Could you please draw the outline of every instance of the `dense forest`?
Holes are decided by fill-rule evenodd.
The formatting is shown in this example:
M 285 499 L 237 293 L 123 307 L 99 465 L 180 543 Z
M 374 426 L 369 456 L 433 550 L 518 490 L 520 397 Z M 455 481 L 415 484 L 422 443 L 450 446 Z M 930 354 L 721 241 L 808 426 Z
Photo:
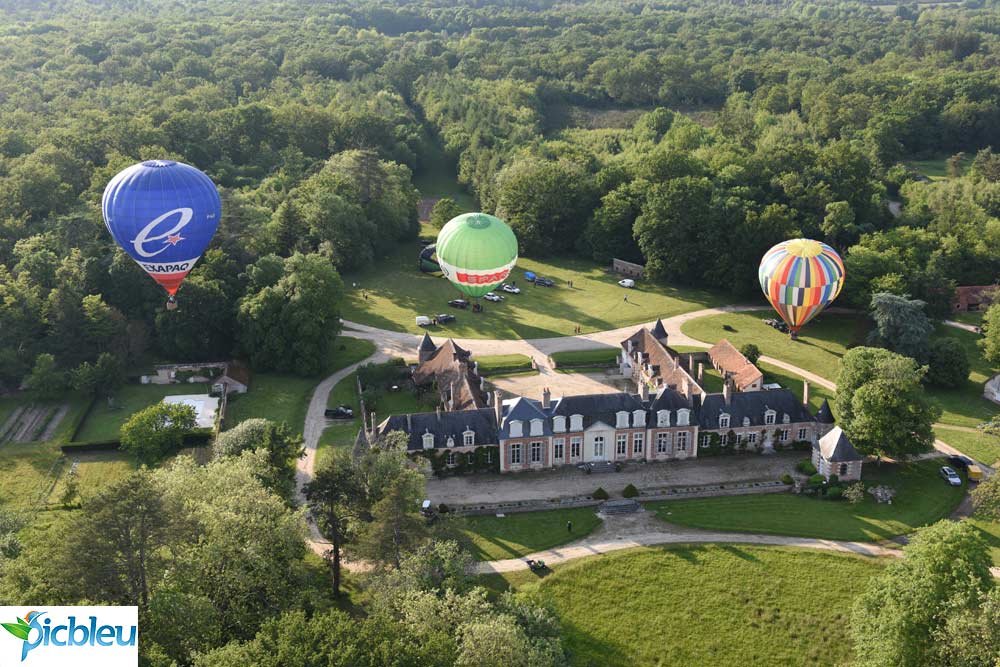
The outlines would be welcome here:
M 525 255 L 574 254 L 603 264 L 614 257 L 643 262 L 654 280 L 755 295 L 758 258 L 774 243 L 799 234 L 825 240 L 844 254 L 849 278 L 842 302 L 866 308 L 874 291 L 925 300 L 932 315 L 944 314 L 953 285 L 994 283 L 1000 270 L 1000 5 L 976 2 L 883 7 L 831 2 L 758 3 L 582 0 L 239 2 L 232 0 L 2 0 L 0 4 L 0 392 L 24 386 L 43 396 L 73 389 L 92 392 L 148 359 L 205 360 L 241 355 L 258 369 L 307 374 L 321 370 L 339 324 L 342 278 L 419 233 L 415 178 L 442 149 L 478 206 L 509 221 Z M 357 556 L 383 565 L 364 592 L 366 611 L 339 609 L 326 580 L 303 566 L 305 530 L 289 491 L 299 442 L 268 435 L 282 453 L 271 460 L 242 446 L 238 432 L 208 466 L 184 458 L 174 467 L 140 472 L 96 495 L 59 541 L 24 544 L 25 556 L 0 579 L 4 600 L 41 604 L 82 600 L 141 605 L 144 625 L 143 665 L 296 665 L 565 665 L 557 621 L 546 610 L 515 596 L 489 597 L 466 576 L 467 558 L 440 534 L 410 526 L 405 550 L 393 540 L 423 491 L 398 456 L 331 466 L 311 490 L 310 506 L 329 536 L 360 514 L 371 520 Z M 133 162 L 155 158 L 178 159 L 204 170 L 221 188 L 224 212 L 216 238 L 179 293 L 180 309 L 165 312 L 163 292 L 111 241 L 101 217 L 100 199 L 107 180 Z M 907 165 L 916 159 L 946 159 L 951 178 L 932 181 Z M 150 561 L 136 565 L 134 534 L 149 546 Z M 0 542 L 0 562 L 20 550 Z

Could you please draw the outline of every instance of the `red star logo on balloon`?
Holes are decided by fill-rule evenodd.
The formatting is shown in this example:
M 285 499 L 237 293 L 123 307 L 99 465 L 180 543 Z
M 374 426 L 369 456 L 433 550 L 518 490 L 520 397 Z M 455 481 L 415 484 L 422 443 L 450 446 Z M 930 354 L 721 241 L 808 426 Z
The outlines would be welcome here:
M 175 235 L 169 235 L 164 242 L 176 247 L 176 244 L 185 239 L 179 234 L 173 234 Z

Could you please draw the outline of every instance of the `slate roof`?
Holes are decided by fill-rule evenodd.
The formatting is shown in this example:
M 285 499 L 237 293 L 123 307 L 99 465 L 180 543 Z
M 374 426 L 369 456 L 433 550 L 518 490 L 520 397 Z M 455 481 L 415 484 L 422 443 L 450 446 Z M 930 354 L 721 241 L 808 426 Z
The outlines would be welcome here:
M 731 344 L 727 339 L 722 338 L 707 352 L 713 363 L 723 374 L 729 374 L 735 382 L 737 389 L 741 391 L 754 383 L 762 380 L 763 376 L 762 372 Z
M 719 415 L 724 412 L 730 414 L 730 424 L 732 428 L 741 427 L 745 416 L 750 418 L 750 426 L 765 426 L 777 428 L 783 424 L 785 414 L 789 415 L 790 423 L 816 421 L 814 417 L 792 392 L 786 389 L 746 392 L 737 392 L 732 394 L 730 404 L 726 406 L 723 394 L 711 394 L 704 396 L 699 415 L 700 427 L 707 429 L 719 429 Z M 769 409 L 774 410 L 776 414 L 775 425 L 765 425 L 765 412 Z
M 825 459 L 831 462 L 846 462 L 863 460 L 863 456 L 856 450 L 840 427 L 836 426 L 828 433 L 821 438 L 816 446 L 819 448 L 821 456 Z
M 575 414 L 583 415 L 583 425 L 585 429 L 599 421 L 612 426 L 616 424 L 616 413 L 620 411 L 632 412 L 636 410 L 647 410 L 645 406 L 638 396 L 625 393 L 614 393 L 612 394 L 596 394 L 572 396 L 560 398 L 555 405 L 552 414 L 561 415 L 568 417 Z
M 470 353 L 459 346 L 450 338 L 444 343 L 425 361 L 417 366 L 412 377 L 415 384 L 419 386 L 436 382 L 443 403 L 450 401 L 450 410 L 462 410 L 486 407 L 486 397 L 480 386 L 480 379 L 473 370 Z M 430 340 L 426 333 L 425 339 Z
M 428 334 L 427 335 L 426 331 L 423 337 L 419 346 L 419 351 L 427 352 L 431 352 L 436 351 L 437 348 Z
M 552 434 L 551 419 L 551 405 L 548 411 L 542 410 L 540 401 L 519 397 L 504 405 L 502 422 L 500 432 L 502 438 L 510 438 L 510 421 L 522 421 L 522 436 L 528 436 L 530 432 L 530 423 L 534 418 L 543 420 L 543 435 L 548 436 Z
M 652 335 L 658 340 L 662 340 L 667 339 L 668 335 L 662 322 L 662 320 L 658 319 L 651 332 Z
M 828 400 L 824 399 L 822 404 L 816 416 L 817 422 L 825 424 L 833 424 L 835 421 Z
M 475 432 L 475 446 L 488 445 L 496 445 L 499 441 L 495 415 L 492 408 L 484 408 L 451 412 L 420 413 L 405 415 L 393 415 L 382 422 L 377 429 L 380 435 L 397 429 L 409 433 L 408 451 L 423 450 L 423 435 L 429 432 L 435 436 L 435 449 L 446 449 L 448 436 L 454 438 L 455 447 L 463 447 L 463 434 L 467 429 Z
M 666 410 L 675 411 L 679 409 L 686 408 L 690 409 L 693 407 L 691 401 L 675 390 L 663 387 L 650 404 L 650 411 L 655 414 L 658 410 Z

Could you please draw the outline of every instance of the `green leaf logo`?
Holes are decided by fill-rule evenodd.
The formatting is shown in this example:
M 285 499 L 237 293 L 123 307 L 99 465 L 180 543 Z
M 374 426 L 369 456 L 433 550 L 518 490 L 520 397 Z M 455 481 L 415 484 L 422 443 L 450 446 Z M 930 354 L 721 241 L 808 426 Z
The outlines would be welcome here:
M 19 639 L 26 641 L 32 628 L 23 620 L 18 618 L 16 623 L 4 623 L 0 624 L 5 629 L 10 633 Z

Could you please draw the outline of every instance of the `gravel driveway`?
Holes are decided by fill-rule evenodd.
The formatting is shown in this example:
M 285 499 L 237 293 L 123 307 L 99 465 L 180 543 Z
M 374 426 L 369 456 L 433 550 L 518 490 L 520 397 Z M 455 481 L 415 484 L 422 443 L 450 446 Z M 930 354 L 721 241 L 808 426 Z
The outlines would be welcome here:
M 770 455 L 750 455 L 706 458 L 643 464 L 628 464 L 622 472 L 587 475 L 572 467 L 544 471 L 507 474 L 469 475 L 429 479 L 427 485 L 427 497 L 436 504 L 443 502 L 449 505 L 508 502 L 569 497 L 590 494 L 600 485 L 617 497 L 630 482 L 642 491 L 668 487 L 688 487 L 714 484 L 778 480 L 783 474 L 792 472 L 796 461 L 809 457 L 805 452 L 787 452 Z

